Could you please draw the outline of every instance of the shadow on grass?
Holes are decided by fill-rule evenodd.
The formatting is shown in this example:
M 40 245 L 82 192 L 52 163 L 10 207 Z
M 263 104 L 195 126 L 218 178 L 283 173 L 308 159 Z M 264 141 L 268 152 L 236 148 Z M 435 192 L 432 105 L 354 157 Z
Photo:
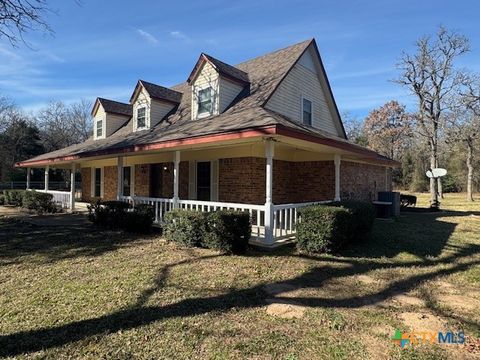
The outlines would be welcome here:
M 323 266 L 318 266 L 296 277 L 284 281 L 272 283 L 278 285 L 288 284 L 300 288 L 321 288 L 327 280 L 363 274 L 376 269 L 416 269 L 411 275 L 392 282 L 385 288 L 362 296 L 350 296 L 342 298 L 317 298 L 289 297 L 287 301 L 295 301 L 311 307 L 356 308 L 380 303 L 395 295 L 408 291 L 428 280 L 461 272 L 480 265 L 480 260 L 471 257 L 480 254 L 480 245 L 472 244 L 457 247 L 453 246 L 450 254 L 434 259 L 435 254 L 439 255 L 456 225 L 436 220 L 436 216 L 426 219 L 409 219 L 405 222 L 391 223 L 384 229 L 381 224 L 376 231 L 385 231 L 390 236 L 396 227 L 398 232 L 392 241 L 399 242 L 394 250 L 388 250 L 391 244 L 385 239 L 380 251 L 365 250 L 360 254 L 354 251 L 355 256 L 346 257 L 295 255 L 325 262 Z M 166 266 L 159 271 L 152 287 L 142 292 L 131 307 L 98 317 L 47 328 L 19 332 L 0 336 L 0 355 L 12 356 L 60 346 L 96 335 L 102 335 L 135 328 L 169 318 L 184 317 L 241 308 L 250 309 L 257 308 L 265 305 L 265 282 L 249 288 L 231 290 L 218 296 L 189 298 L 176 303 L 163 306 L 146 306 L 150 297 L 163 287 L 172 267 L 216 257 L 217 255 L 185 260 Z M 379 261 L 374 257 L 398 254 L 406 250 L 424 259 L 401 262 Z M 415 240 L 430 233 L 426 246 L 418 246 L 417 241 L 407 242 L 415 234 Z M 424 233 L 420 232 L 428 221 L 430 229 Z M 252 256 L 271 256 L 273 255 L 256 253 Z M 480 325 L 472 321 L 472 325 L 479 327 Z M 380 239 L 374 237 L 373 244 Z M 281 254 L 291 250 L 281 250 Z
M 32 263 L 46 263 L 78 257 L 96 257 L 128 245 L 146 237 L 147 235 L 126 234 L 119 231 L 106 231 L 96 228 L 90 224 L 80 226 L 76 225 L 66 226 L 40 226 L 13 219 L 1 219 L 0 224 L 0 267 L 21 262 L 23 257 L 31 257 Z

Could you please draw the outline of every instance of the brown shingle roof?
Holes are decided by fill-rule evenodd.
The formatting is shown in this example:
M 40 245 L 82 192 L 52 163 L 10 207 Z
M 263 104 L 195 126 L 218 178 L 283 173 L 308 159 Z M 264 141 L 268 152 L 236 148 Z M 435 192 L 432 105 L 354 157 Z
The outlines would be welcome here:
M 325 133 L 319 130 L 304 126 L 281 115 L 266 109 L 262 106 L 265 101 L 276 88 L 289 70 L 312 42 L 311 39 L 241 63 L 235 66 L 249 75 L 250 85 L 250 94 L 243 98 L 219 115 L 197 121 L 191 121 L 191 94 L 190 87 L 186 82 L 167 89 L 177 94 L 182 94 L 179 104 L 175 111 L 152 129 L 132 133 L 132 119 L 115 133 L 105 139 L 94 140 L 91 138 L 85 142 L 49 153 L 41 155 L 27 161 L 38 161 L 71 156 L 87 157 L 96 152 L 114 152 L 134 146 L 177 140 L 199 136 L 230 132 L 276 125 L 293 129 L 321 138 L 349 144 L 346 140 Z M 350 144 L 362 151 L 374 153 L 370 150 Z M 145 86 L 146 82 L 141 82 Z
M 155 99 L 168 101 L 177 104 L 181 102 L 182 97 L 182 93 L 159 85 L 148 82 L 144 80 L 139 80 L 133 93 L 130 99 L 131 102 L 136 93 L 139 86 L 143 86 L 143 87 L 147 92 L 151 98 Z
M 189 83 L 200 67 L 200 64 L 205 60 L 212 64 L 213 66 L 220 74 L 235 80 L 238 80 L 244 83 L 249 83 L 249 77 L 247 73 L 243 71 L 238 68 L 221 61 L 209 55 L 202 53 L 199 58 L 196 65 L 195 65 L 194 69 L 188 79 Z
M 107 113 L 120 114 L 118 115 L 132 116 L 132 105 L 115 101 L 107 99 L 101 98 L 97 98 L 97 100 L 102 106 Z

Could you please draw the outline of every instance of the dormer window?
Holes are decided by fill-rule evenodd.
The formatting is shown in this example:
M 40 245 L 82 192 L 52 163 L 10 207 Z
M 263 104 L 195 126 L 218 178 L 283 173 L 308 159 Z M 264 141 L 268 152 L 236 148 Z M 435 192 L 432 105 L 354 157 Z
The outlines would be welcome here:
M 97 138 L 101 138 L 103 135 L 103 119 L 100 119 L 96 121 L 96 136 Z
M 213 110 L 213 91 L 212 87 L 208 87 L 198 91 L 198 113 L 197 111 L 198 116 L 207 116 L 212 114 Z
M 305 98 L 303 98 L 302 101 L 302 116 L 303 124 L 306 125 L 311 126 L 312 124 L 312 102 L 309 100 Z
M 145 128 L 146 126 L 146 109 L 145 107 L 141 107 L 137 109 L 137 129 Z

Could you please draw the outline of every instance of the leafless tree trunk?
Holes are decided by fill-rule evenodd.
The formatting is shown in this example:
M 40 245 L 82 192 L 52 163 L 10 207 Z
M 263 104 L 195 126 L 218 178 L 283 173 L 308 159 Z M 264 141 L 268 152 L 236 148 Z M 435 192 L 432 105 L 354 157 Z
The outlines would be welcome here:
M 408 88 L 418 101 L 418 115 L 416 119 L 418 133 L 427 140 L 430 150 L 430 165 L 433 169 L 438 166 L 438 148 L 439 132 L 443 125 L 443 113 L 449 109 L 449 98 L 462 84 L 463 74 L 455 70 L 454 61 L 459 56 L 469 51 L 469 43 L 467 38 L 440 27 L 434 40 L 429 37 L 424 37 L 417 41 L 417 51 L 414 55 L 404 54 L 398 66 L 402 73 L 397 82 Z M 431 178 L 430 183 L 431 206 L 438 207 L 438 188 L 439 182 Z
M 473 196 L 473 175 L 474 171 L 473 162 L 473 142 L 471 138 L 469 141 L 466 141 L 467 145 L 467 154 L 466 158 L 467 174 L 467 201 L 474 201 Z

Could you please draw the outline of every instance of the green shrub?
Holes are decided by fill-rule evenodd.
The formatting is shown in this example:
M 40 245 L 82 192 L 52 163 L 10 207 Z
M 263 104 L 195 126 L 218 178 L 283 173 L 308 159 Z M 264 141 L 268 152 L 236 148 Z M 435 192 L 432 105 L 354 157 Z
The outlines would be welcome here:
M 89 213 L 88 218 L 96 225 L 114 230 L 118 230 L 120 229 L 128 232 L 145 233 L 150 232 L 153 222 L 153 211 L 150 205 L 142 205 L 136 206 L 133 210 L 129 210 L 130 204 L 118 201 L 104 201 L 106 202 L 97 201 L 97 203 L 88 206 Z
M 5 196 L 2 194 L 0 194 L 0 205 L 4 205 L 5 203 Z
M 342 207 L 318 205 L 314 205 L 297 210 L 300 220 L 296 227 L 296 232 L 297 246 L 299 250 L 309 252 L 329 252 L 337 250 L 350 241 L 354 233 L 355 224 L 352 220 L 352 210 Z
M 135 211 L 125 212 L 121 226 L 122 229 L 128 232 L 139 233 L 146 233 L 150 232 L 152 227 L 153 221 L 152 216 L 147 212 L 139 212 L 135 207 Z
M 152 219 L 152 223 L 155 218 L 155 207 L 149 204 L 139 204 L 135 206 L 135 212 L 142 214 Z
M 202 243 L 204 247 L 210 248 L 222 251 L 226 253 L 243 254 L 247 248 L 251 233 L 250 213 L 230 210 L 221 210 L 210 213 L 206 216 L 206 231 Z
M 33 191 L 25 191 L 23 194 L 22 203 L 22 207 L 27 208 L 25 209 L 33 210 L 40 214 L 45 213 L 53 213 L 57 211 L 57 208 L 53 199 L 53 195 L 48 193 L 44 193 Z
M 27 191 L 23 190 L 4 190 L 5 202 L 8 205 L 12 205 L 17 207 L 21 207 L 22 206 L 23 198 L 23 194 Z
M 164 237 L 169 241 L 175 242 L 180 245 L 189 247 L 200 246 L 203 240 L 205 232 L 206 214 L 204 213 L 191 210 L 182 210 L 178 209 L 166 213 L 164 217 L 164 227 L 163 225 Z
M 354 240 L 362 241 L 368 239 L 371 233 L 373 226 L 376 214 L 375 207 L 371 203 L 359 201 L 342 201 L 329 204 L 329 205 L 334 206 L 338 206 L 346 208 L 352 210 L 353 215 L 353 219 L 351 220 L 355 222 Z
M 121 229 L 128 206 L 128 204 L 125 206 L 117 204 L 120 202 L 107 201 L 105 202 L 98 201 L 94 204 L 88 205 L 88 212 L 89 210 L 88 219 L 96 225 L 112 229 Z

